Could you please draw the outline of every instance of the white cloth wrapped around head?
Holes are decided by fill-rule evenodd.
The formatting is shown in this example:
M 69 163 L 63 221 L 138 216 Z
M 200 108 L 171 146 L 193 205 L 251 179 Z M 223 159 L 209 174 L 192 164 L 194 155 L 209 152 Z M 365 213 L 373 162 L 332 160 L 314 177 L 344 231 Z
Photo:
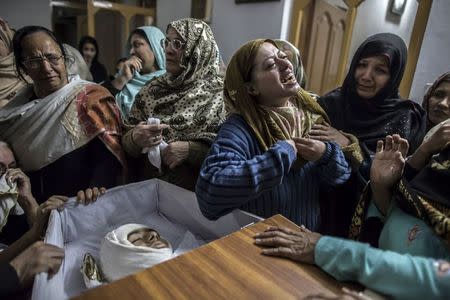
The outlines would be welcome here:
M 103 239 L 100 251 L 100 262 L 103 273 L 108 281 L 114 281 L 143 269 L 148 268 L 171 258 L 173 253 L 172 248 L 169 242 L 161 238 L 157 232 L 147 226 L 139 224 L 126 224 L 106 234 L 105 238 Z

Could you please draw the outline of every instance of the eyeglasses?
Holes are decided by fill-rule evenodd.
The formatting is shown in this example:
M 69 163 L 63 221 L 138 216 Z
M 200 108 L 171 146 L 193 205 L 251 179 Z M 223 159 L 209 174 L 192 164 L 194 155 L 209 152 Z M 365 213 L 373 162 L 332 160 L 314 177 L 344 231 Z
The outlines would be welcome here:
M 0 163 L 0 177 L 3 176 L 8 170 L 10 168 L 2 163 Z
M 43 54 L 45 55 L 39 57 L 28 59 L 23 61 L 23 65 L 28 69 L 38 69 L 43 64 L 44 60 L 48 61 L 52 66 L 56 66 L 58 65 L 60 60 L 63 56 L 64 55 L 48 54 Z
M 169 40 L 168 38 L 163 38 L 161 41 L 161 46 L 165 49 L 170 44 L 173 51 L 174 49 L 174 51 L 182 49 L 186 44 L 186 43 L 178 39 Z

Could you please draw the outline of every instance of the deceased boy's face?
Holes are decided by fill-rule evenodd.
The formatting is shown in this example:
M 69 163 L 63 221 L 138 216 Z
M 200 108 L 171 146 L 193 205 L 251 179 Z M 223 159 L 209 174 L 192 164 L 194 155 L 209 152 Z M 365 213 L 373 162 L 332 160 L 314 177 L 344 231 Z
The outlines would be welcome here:
M 138 246 L 142 246 L 159 249 L 169 247 L 168 243 L 166 240 L 162 239 L 160 235 L 155 230 L 148 228 L 141 228 L 132 232 L 128 235 L 128 239 L 133 245 Z

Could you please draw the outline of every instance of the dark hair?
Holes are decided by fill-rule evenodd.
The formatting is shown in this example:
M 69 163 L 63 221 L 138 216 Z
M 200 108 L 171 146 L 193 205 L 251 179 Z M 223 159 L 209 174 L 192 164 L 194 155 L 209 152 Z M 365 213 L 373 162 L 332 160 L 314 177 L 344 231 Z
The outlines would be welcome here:
M 99 51 L 98 43 L 97 42 L 95 38 L 90 36 L 83 36 L 80 40 L 79 44 L 78 49 L 82 56 L 83 56 L 83 46 L 88 43 L 94 45 L 95 49 L 96 49 L 96 53 L 93 59 L 93 62 L 97 62 Z
M 42 32 L 46 34 L 58 45 L 63 56 L 65 61 L 67 60 L 66 52 L 62 44 L 57 40 L 52 31 L 44 27 L 40 26 L 26 26 L 16 31 L 13 37 L 13 50 L 15 63 L 18 75 L 20 79 L 26 81 L 22 73 L 24 67 L 23 63 L 22 50 L 23 52 L 22 44 L 22 40 L 27 36 L 38 32 Z
M 128 40 L 128 45 L 131 50 L 131 38 L 134 34 L 138 35 L 144 39 L 148 44 L 152 50 L 153 52 L 153 50 L 146 34 L 144 30 L 137 28 L 130 33 Z

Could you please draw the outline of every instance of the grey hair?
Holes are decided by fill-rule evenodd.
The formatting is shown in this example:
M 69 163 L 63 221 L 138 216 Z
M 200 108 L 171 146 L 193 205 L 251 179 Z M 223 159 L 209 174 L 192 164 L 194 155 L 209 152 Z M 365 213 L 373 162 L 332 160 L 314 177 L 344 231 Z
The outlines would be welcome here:
M 7 142 L 0 140 L 0 148 L 3 147 L 10 149 L 12 152 L 12 148 L 11 147 Z

